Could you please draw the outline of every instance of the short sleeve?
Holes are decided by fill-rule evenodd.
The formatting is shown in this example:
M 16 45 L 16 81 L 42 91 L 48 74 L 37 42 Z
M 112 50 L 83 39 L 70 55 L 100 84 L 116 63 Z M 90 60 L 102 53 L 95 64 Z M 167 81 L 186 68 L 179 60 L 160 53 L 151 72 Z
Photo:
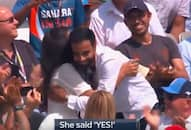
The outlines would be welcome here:
M 170 59 L 177 58 L 181 58 L 180 52 L 179 52 L 177 44 L 171 39 L 167 37 L 168 38 L 163 39 L 166 40 L 164 42 L 168 49 L 169 49 L 170 55 Z
M 181 0 L 178 10 L 177 14 L 178 12 L 178 15 L 186 17 L 189 17 L 190 15 L 189 8 L 190 10 L 190 0 Z
M 178 46 L 181 53 L 181 54 L 185 67 L 191 81 L 191 52 L 190 54 L 191 48 L 191 43 L 189 41 L 185 40 L 181 42 L 181 44 L 180 42 Z
M 103 50 L 108 52 L 104 54 L 103 54 L 100 59 L 98 67 L 99 68 L 98 72 L 99 80 L 98 90 L 103 90 L 111 93 L 112 94 L 113 94 L 116 86 L 116 82 L 118 78 L 119 73 L 122 65 L 126 62 L 130 60 L 129 59 L 118 51 L 114 51 L 114 50 L 108 48 Z
M 151 32 L 153 34 L 162 36 L 166 36 L 165 32 L 161 24 L 157 15 L 157 13 L 153 6 L 146 2 L 145 3 L 147 6 L 152 15 L 151 16 L 150 22 L 149 26 L 150 24 L 149 28 L 149 32 Z
M 105 33 L 103 28 L 103 24 L 101 20 L 96 16 L 98 11 L 98 9 L 96 9 L 92 14 L 90 19 L 90 23 L 89 27 L 94 33 L 96 37 L 97 45 L 98 47 L 106 44 L 105 41 Z

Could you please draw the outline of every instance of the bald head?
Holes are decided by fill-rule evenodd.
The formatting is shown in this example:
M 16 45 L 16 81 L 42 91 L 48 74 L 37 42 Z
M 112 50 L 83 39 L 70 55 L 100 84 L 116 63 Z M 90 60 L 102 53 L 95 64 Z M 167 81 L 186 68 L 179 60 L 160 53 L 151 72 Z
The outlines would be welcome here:
M 0 21 L 6 20 L 8 18 L 12 16 L 13 16 L 13 14 L 9 8 L 5 6 L 0 6 Z
M 10 39 L 14 39 L 17 35 L 17 31 L 16 28 L 18 23 L 19 22 L 15 19 L 13 14 L 9 8 L 4 6 L 0 6 L 0 40 Z

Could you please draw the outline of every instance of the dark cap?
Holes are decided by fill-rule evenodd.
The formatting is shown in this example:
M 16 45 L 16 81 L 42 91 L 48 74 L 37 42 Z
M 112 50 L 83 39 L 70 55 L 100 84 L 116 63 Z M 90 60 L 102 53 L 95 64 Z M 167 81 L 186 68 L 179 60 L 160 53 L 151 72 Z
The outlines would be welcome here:
M 128 0 L 127 3 L 124 8 L 124 13 L 127 13 L 133 9 L 137 9 L 141 11 L 148 11 L 148 9 L 143 0 Z
M 169 86 L 166 86 L 162 87 L 163 91 L 164 91 L 169 94 L 185 95 L 190 97 L 191 95 L 191 82 L 188 80 L 184 78 L 177 78 L 171 82 Z

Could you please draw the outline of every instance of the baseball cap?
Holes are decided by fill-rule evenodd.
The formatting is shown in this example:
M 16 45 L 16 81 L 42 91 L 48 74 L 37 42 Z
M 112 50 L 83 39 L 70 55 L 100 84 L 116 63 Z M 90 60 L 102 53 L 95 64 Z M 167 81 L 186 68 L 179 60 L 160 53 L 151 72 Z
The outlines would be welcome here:
M 133 9 L 137 9 L 143 11 L 147 11 L 148 9 L 143 0 L 128 0 L 127 3 L 124 8 L 124 13 L 127 13 Z
M 162 87 L 163 91 L 168 92 L 166 93 L 173 94 L 182 95 L 191 96 L 191 82 L 188 80 L 184 78 L 177 78 L 175 79 L 171 82 L 169 86 L 166 86 Z
M 173 126 L 169 126 L 164 129 L 166 130 L 187 130 L 179 125 L 171 125 Z

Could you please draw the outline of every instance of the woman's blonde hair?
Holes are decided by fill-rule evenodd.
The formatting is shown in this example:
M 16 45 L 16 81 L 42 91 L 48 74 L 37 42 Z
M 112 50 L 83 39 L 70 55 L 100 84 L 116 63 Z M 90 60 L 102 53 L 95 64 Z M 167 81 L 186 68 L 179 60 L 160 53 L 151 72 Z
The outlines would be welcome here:
M 92 95 L 88 101 L 87 106 L 86 104 L 85 119 L 115 119 L 115 113 L 116 115 L 115 107 L 115 103 L 113 95 L 108 92 L 104 91 L 98 91 Z

